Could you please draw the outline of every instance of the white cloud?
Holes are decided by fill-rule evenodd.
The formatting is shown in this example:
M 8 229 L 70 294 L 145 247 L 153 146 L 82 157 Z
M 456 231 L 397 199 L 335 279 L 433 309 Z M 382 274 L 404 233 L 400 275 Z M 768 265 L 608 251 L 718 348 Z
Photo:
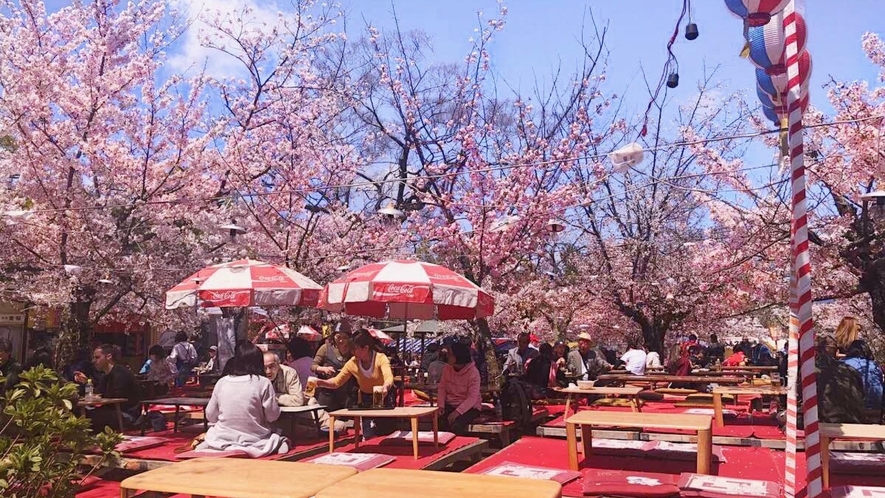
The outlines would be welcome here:
M 214 39 L 227 50 L 235 53 L 241 51 L 231 38 L 218 38 L 218 32 L 213 28 L 212 24 L 235 20 L 238 25 L 245 26 L 246 30 L 268 32 L 281 22 L 280 11 L 275 3 L 249 0 L 168 0 L 169 6 L 186 19 L 189 25 L 178 41 L 168 59 L 168 67 L 174 72 L 183 74 L 202 70 L 205 65 L 207 75 L 218 78 L 237 76 L 245 73 L 244 64 L 232 56 L 217 49 L 206 47 L 206 38 Z

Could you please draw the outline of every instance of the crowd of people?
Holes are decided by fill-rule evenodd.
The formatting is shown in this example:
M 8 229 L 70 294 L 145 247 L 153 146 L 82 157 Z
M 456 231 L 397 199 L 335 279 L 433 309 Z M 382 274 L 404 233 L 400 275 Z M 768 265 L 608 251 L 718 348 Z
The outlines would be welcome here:
M 282 351 L 262 350 L 250 342 L 238 343 L 233 357 L 221 369 L 215 345 L 210 347 L 201 363 L 193 339 L 181 331 L 170 351 L 157 344 L 148 349 L 148 358 L 136 376 L 123 362 L 119 346 L 106 344 L 95 347 L 90 356 L 80 355 L 62 370 L 67 380 L 81 384 L 81 394 L 90 383 L 98 395 L 128 400 L 122 405 L 124 427 L 147 424 L 141 401 L 185 384 L 195 373 L 216 375 L 218 379 L 205 414 L 212 425 L 200 447 L 221 450 L 239 449 L 257 457 L 289 448 L 276 423 L 282 406 L 324 405 L 329 411 L 370 404 L 374 393 L 380 390 L 386 405 L 394 406 L 398 387 L 394 380 L 395 367 L 436 386 L 443 428 L 463 435 L 482 409 L 481 387 L 485 382 L 477 346 L 454 339 L 431 344 L 421 357 L 407 353 L 401 358 L 395 349 L 386 349 L 372 332 L 362 328 L 354 333 L 339 329 L 318 346 L 298 336 L 286 342 Z M 515 346 L 500 359 L 505 379 L 517 379 L 531 388 L 531 397 L 546 397 L 553 388 L 567 386 L 579 380 L 593 380 L 612 370 L 642 376 L 649 370 L 664 370 L 675 375 L 687 375 L 698 369 L 749 365 L 780 366 L 786 379 L 785 344 L 774 341 L 755 341 L 748 338 L 726 344 L 713 335 L 704 344 L 693 334 L 669 348 L 663 362 L 660 353 L 641 346 L 638 341 L 629 339 L 622 353 L 600 346 L 589 333 L 581 332 L 573 349 L 565 341 L 532 345 L 529 333 L 518 334 Z M 820 332 L 816 357 L 820 419 L 825 422 L 863 422 L 883 415 L 883 373 L 863 338 L 856 320 L 847 316 L 832 334 Z M 12 344 L 0 337 L 0 373 L 6 379 L 0 390 L 12 388 L 22 367 L 12 357 Z M 118 430 L 115 406 L 104 406 L 88 411 L 96 431 L 108 426 Z M 365 420 L 362 429 L 366 437 L 390 432 L 395 428 L 384 420 Z M 49 351 L 37 350 L 24 367 L 41 364 L 52 367 Z M 319 409 L 318 416 L 324 430 L 343 431 L 344 423 L 339 420 L 330 429 L 328 413 Z

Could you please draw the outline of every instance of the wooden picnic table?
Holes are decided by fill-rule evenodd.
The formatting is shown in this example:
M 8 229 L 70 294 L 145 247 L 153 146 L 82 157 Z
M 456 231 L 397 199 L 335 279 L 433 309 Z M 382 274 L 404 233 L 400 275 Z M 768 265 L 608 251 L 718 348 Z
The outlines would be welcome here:
M 850 439 L 871 440 L 878 441 L 885 440 L 885 426 L 876 424 L 861 424 L 819 423 L 820 450 L 823 488 L 829 489 L 829 462 L 830 458 L 829 451 L 830 442 L 837 439 Z
M 711 417 L 703 415 L 692 415 L 656 413 L 652 414 L 603 411 L 583 411 L 577 413 L 566 420 L 566 429 L 569 458 L 569 465 L 571 470 L 578 470 L 577 445 L 576 427 L 580 425 L 582 433 L 582 444 L 585 458 L 592 453 L 592 426 L 602 426 L 624 428 L 659 428 L 693 430 L 697 432 L 697 463 L 696 470 L 698 474 L 709 474 L 712 460 L 712 434 Z
M 86 407 L 95 407 L 105 405 L 114 405 L 117 417 L 119 431 L 123 432 L 123 422 L 121 404 L 127 402 L 129 398 L 104 398 L 98 397 L 87 400 L 84 398 L 80 398 L 77 403 L 76 406 L 80 414 L 84 414 Z
M 571 401 L 573 396 L 588 395 L 617 395 L 626 396 L 630 399 L 632 412 L 637 412 L 641 411 L 638 395 L 644 388 L 634 386 L 620 387 L 594 387 L 585 389 L 577 388 L 554 388 L 556 392 L 564 393 L 567 395 L 564 416 L 568 417 Z
M 203 423 L 204 421 L 204 430 L 208 430 L 208 420 L 205 414 L 205 408 L 208 404 L 211 398 L 191 397 L 171 397 L 167 398 L 163 398 L 144 400 L 140 402 L 144 406 L 153 404 L 162 405 L 170 405 L 175 407 L 175 412 L 173 429 L 173 433 L 177 432 L 179 424 L 179 419 L 180 409 L 182 405 L 197 406 L 204 410 Z M 144 436 L 144 427 L 141 433 Z
M 438 407 L 396 407 L 389 409 L 343 409 L 329 413 L 329 427 L 333 429 L 336 418 L 354 418 L 354 447 L 359 448 L 361 436 L 361 423 L 363 418 L 406 418 L 410 419 L 413 438 L 413 453 L 416 461 L 419 457 L 418 449 L 419 441 L 418 418 L 427 416 L 431 418 L 434 437 L 434 448 L 438 449 Z M 334 452 L 335 430 L 329 430 L 329 453 Z
M 788 393 L 786 387 L 769 385 L 767 386 L 717 386 L 712 391 L 714 414 L 717 426 L 721 427 L 724 426 L 724 421 L 722 399 L 722 394 L 729 394 L 735 396 L 735 401 L 737 401 L 737 396 L 743 394 L 755 394 L 785 396 Z
M 381 468 L 376 468 L 358 474 L 325 488 L 316 494 L 316 498 L 411 498 L 417 496 L 424 498 L 561 498 L 561 485 L 555 481 L 474 474 Z
M 120 482 L 121 498 L 132 498 L 138 490 L 166 493 L 233 498 L 308 498 L 327 487 L 356 474 L 357 470 L 346 466 L 263 460 L 224 458 L 198 458 L 176 463 L 135 475 Z
M 634 383 L 649 383 L 653 384 L 660 383 L 708 384 L 740 384 L 746 381 L 743 377 L 716 376 L 697 376 L 691 375 L 687 376 L 669 375 L 645 375 L 641 376 L 630 374 L 603 374 L 598 376 L 598 380 L 602 380 Z
M 327 409 L 327 406 L 318 404 L 316 405 L 307 405 L 296 407 L 280 406 L 281 415 L 287 415 L 292 416 L 294 424 L 294 417 L 295 415 L 303 413 L 311 413 L 318 435 L 322 437 L 321 423 L 319 419 L 319 411 Z M 294 434 L 294 426 L 292 425 L 293 432 Z

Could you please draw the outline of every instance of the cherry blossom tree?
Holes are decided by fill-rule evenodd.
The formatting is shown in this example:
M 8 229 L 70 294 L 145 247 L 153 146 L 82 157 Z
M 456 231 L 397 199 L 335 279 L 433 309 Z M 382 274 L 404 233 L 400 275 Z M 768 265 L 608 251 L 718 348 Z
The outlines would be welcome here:
M 364 171 L 362 175 L 378 184 L 375 207 L 390 205 L 404 212 L 402 231 L 407 231 L 412 249 L 419 258 L 441 263 L 494 292 L 505 294 L 534 286 L 534 275 L 549 239 L 548 222 L 557 217 L 576 199 L 576 191 L 566 180 L 565 172 L 576 166 L 592 144 L 609 129 L 594 122 L 611 104 L 599 91 L 604 53 L 604 30 L 586 47 L 588 55 L 577 73 L 555 77 L 547 91 L 538 89 L 535 95 L 506 94 L 490 77 L 489 47 L 496 32 L 504 27 L 505 8 L 495 20 L 479 17 L 480 27 L 472 49 L 461 64 L 436 65 L 428 61 L 430 50 L 423 35 L 397 29 L 385 34 L 370 26 L 369 37 L 350 49 L 347 59 L 355 69 L 350 74 L 358 96 L 353 113 L 362 133 L 375 138 L 373 150 L 380 159 L 389 159 L 390 168 Z M 475 326 L 485 344 L 492 368 L 491 331 L 485 319 L 475 321 Z
M 0 192 L 5 218 L 0 272 L 8 287 L 29 302 L 65 309 L 64 345 L 77 348 L 97 321 L 115 314 L 174 319 L 174 315 L 160 314 L 163 291 L 175 282 L 175 268 L 188 264 L 220 241 L 208 232 L 224 209 L 210 199 L 218 184 L 212 168 L 217 159 L 208 146 L 213 124 L 206 119 L 202 77 L 160 79 L 164 52 L 178 33 L 168 25 L 164 2 L 145 0 L 127 3 L 101 0 L 72 4 L 50 14 L 39 0 L 4 1 L 4 15 L 0 20 L 0 129 L 8 142 L 0 151 L 0 175 L 9 179 Z
M 594 326 L 598 334 L 610 333 L 616 323 L 623 334 L 641 333 L 647 347 L 662 352 L 668 331 L 695 332 L 706 331 L 718 316 L 753 307 L 760 279 L 770 280 L 765 262 L 768 236 L 744 233 L 737 216 L 746 211 L 741 206 L 725 202 L 731 197 L 726 192 L 735 186 L 726 180 L 741 177 L 743 139 L 707 140 L 716 137 L 740 135 L 745 130 L 748 111 L 737 94 L 716 98 L 715 71 L 700 83 L 695 99 L 675 109 L 667 96 L 654 104 L 649 134 L 644 136 L 624 122 L 618 123 L 618 134 L 592 151 L 602 154 L 638 136 L 645 153 L 644 161 L 621 172 L 597 160 L 571 172 L 570 178 L 585 196 L 580 206 L 568 212 L 574 241 L 584 259 L 581 288 L 606 304 L 609 316 Z M 627 317 L 632 324 L 620 325 L 615 317 Z

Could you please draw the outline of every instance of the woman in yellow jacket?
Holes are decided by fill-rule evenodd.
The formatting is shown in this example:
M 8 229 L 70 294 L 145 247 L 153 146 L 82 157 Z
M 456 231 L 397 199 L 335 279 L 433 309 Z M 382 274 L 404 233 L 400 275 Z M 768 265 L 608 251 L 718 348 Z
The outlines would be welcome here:
M 342 386 L 352 377 L 356 379 L 359 389 L 358 401 L 361 406 L 372 405 L 373 389 L 380 385 L 386 400 L 394 383 L 394 379 L 389 360 L 387 356 L 381 352 L 382 346 L 379 340 L 373 336 L 368 330 L 360 329 L 354 335 L 352 340 L 353 348 L 353 355 L 333 379 L 317 379 L 317 387 L 329 389 L 336 389 Z M 375 434 L 386 432 L 378 425 L 383 420 L 371 421 L 363 420 L 363 434 L 368 438 Z M 384 420 L 390 422 L 390 418 Z

